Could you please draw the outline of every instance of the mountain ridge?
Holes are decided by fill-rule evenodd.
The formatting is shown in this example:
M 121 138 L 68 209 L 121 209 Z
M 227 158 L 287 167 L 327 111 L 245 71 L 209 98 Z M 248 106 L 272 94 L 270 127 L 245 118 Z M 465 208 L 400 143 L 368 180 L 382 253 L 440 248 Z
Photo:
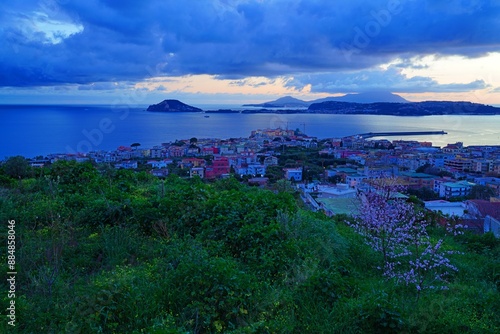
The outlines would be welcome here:
M 342 96 L 335 96 L 312 100 L 310 101 L 306 101 L 295 98 L 291 96 L 285 96 L 272 101 L 270 101 L 258 104 L 244 104 L 243 106 L 270 108 L 278 108 L 301 107 L 308 107 L 313 104 L 330 101 L 356 103 L 376 103 L 380 102 L 391 103 L 409 103 L 411 102 L 398 95 L 388 92 L 378 91 L 380 92 L 368 92 L 353 94 L 346 94 Z

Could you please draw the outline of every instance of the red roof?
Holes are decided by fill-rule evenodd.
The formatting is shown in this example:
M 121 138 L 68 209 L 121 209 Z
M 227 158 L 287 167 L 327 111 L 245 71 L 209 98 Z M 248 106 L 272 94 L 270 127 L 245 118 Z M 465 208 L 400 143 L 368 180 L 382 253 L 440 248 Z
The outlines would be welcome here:
M 500 202 L 491 202 L 484 200 L 469 200 L 469 202 L 474 203 L 483 217 L 485 217 L 488 215 L 496 219 L 500 219 Z

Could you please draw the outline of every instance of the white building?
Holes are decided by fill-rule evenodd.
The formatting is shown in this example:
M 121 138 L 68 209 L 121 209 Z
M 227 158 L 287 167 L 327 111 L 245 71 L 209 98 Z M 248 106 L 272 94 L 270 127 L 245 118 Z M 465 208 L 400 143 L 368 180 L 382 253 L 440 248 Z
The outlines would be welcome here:
M 302 168 L 286 168 L 284 169 L 283 169 L 285 173 L 285 178 L 288 180 L 302 181 Z
M 440 212 L 446 215 L 462 217 L 464 214 L 464 210 L 466 210 L 466 205 L 462 202 L 451 202 L 444 200 L 435 200 L 433 201 L 425 201 L 425 208 L 432 211 L 436 212 Z
M 205 168 L 203 167 L 194 167 L 190 169 L 190 177 L 192 178 L 196 176 L 198 176 L 203 179 L 205 174 Z
M 168 164 L 174 163 L 173 162 L 173 161 L 169 159 L 165 159 L 165 160 L 156 161 L 152 160 L 147 162 L 148 165 L 151 165 L 152 168 L 166 168 Z
M 475 184 L 470 182 L 464 181 L 460 181 L 456 182 L 446 182 L 440 184 L 439 192 L 439 196 L 446 198 L 466 196 L 469 194 L 472 188 Z
M 136 169 L 138 168 L 137 161 L 124 161 L 115 165 L 115 168 L 120 169 Z
M 356 197 L 356 195 L 357 191 L 355 189 L 351 188 L 346 184 L 338 184 L 334 187 L 324 186 L 320 186 L 318 187 L 319 197 L 324 198 L 352 198 Z

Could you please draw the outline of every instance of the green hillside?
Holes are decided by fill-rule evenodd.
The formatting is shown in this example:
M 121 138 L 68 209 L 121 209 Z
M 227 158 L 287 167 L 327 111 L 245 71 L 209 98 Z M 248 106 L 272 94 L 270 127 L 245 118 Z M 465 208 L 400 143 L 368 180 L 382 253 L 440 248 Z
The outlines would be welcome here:
M 384 277 L 380 269 L 384 260 L 346 222 L 347 217 L 329 218 L 322 214 L 306 211 L 288 187 L 282 192 L 244 186 L 233 178 L 205 184 L 199 179 L 186 180 L 173 176 L 163 181 L 146 174 L 70 162 L 57 162 L 50 167 L 28 171 L 3 167 L 0 171 L 0 217 L 3 224 L 1 255 L 3 263 L 7 263 L 7 223 L 15 219 L 16 251 L 16 327 L 9 326 L 4 316 L 0 331 L 12 333 L 393 333 L 499 333 L 500 326 L 500 242 L 491 236 L 445 236 L 444 230 L 434 224 L 437 217 L 427 216 L 431 226 L 428 231 L 432 240 L 443 238 L 443 249 L 460 251 L 448 257 L 458 270 L 446 278 L 447 289 L 427 289 L 418 294 L 414 287 Z M 2 285 L 1 309 L 9 308 L 8 283 L 4 278 Z

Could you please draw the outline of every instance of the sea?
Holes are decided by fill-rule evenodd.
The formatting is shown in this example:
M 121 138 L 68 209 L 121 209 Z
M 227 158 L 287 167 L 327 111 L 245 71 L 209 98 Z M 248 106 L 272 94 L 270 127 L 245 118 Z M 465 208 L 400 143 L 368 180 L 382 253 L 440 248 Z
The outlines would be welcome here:
M 200 138 L 217 138 L 221 139 L 249 137 L 252 130 L 269 128 L 298 129 L 319 139 L 340 137 L 370 132 L 422 131 L 446 131 L 445 135 L 386 137 L 390 140 L 402 139 L 432 142 L 434 146 L 442 147 L 449 143 L 462 142 L 467 146 L 474 145 L 500 145 L 500 115 L 490 116 L 395 116 L 367 115 L 292 114 L 190 113 L 163 113 L 146 111 L 147 106 L 103 105 L 0 105 L 0 160 L 12 156 L 21 155 L 28 158 L 47 155 L 53 153 L 83 153 L 100 150 L 107 151 L 114 150 L 121 146 L 129 146 L 134 143 L 139 143 L 143 149 L 181 139 Z M 231 109 L 249 109 L 238 105 L 193 105 L 204 110 Z

